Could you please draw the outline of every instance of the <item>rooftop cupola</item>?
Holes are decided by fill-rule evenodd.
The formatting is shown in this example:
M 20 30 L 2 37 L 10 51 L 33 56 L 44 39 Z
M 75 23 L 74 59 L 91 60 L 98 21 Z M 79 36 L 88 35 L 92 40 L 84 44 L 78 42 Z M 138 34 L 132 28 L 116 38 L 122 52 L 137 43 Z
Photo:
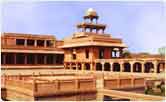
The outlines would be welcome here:
M 90 19 L 92 23 L 93 19 L 96 19 L 96 22 L 99 17 L 97 14 L 97 13 L 93 8 L 89 8 L 86 12 L 84 18 L 85 19 Z
M 89 8 L 86 12 L 84 17 L 82 18 L 84 18 L 84 22 L 77 24 L 77 28 L 82 30 L 82 32 L 97 33 L 104 34 L 104 31 L 106 27 L 106 25 L 102 24 L 98 24 L 97 22 L 99 17 L 97 13 L 93 8 Z M 101 31 L 103 32 L 100 32 Z

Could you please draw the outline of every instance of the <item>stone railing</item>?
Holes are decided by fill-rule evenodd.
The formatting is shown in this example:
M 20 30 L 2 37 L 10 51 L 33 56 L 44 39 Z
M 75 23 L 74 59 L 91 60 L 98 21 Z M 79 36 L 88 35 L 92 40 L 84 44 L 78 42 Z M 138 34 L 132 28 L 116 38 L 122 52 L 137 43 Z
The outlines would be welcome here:
M 17 94 L 25 94 L 29 96 L 36 97 L 43 96 L 56 95 L 65 94 L 90 92 L 96 92 L 96 85 L 95 78 L 90 76 L 91 77 L 85 76 L 73 76 L 73 78 L 67 78 L 67 77 L 63 79 L 64 78 L 56 79 L 51 79 L 51 80 L 48 78 L 55 78 L 52 76 L 49 77 L 47 76 L 42 75 L 38 77 L 32 76 L 34 77 L 22 76 L 3 76 L 4 88 L 6 88 L 6 90 L 12 90 L 12 92 L 17 92 Z M 46 79 L 43 77 L 47 77 Z
M 144 87 L 144 78 L 124 78 L 126 77 L 122 78 L 123 77 L 119 78 L 110 78 L 104 79 L 104 88 L 107 89 L 114 89 L 129 88 Z

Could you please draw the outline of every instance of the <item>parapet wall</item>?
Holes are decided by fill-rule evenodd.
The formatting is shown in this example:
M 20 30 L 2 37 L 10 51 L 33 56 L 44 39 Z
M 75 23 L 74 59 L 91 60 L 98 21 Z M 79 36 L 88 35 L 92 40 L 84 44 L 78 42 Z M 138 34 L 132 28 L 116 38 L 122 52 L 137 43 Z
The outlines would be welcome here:
M 65 76 L 62 77 L 64 78 L 57 78 L 59 79 L 54 78 L 57 76 L 50 76 L 50 79 L 47 75 L 47 77 L 42 76 L 40 77 L 22 77 L 22 78 L 14 76 L 15 77 L 10 76 L 9 78 L 9 76 L 5 78 L 4 83 L 4 87 L 6 90 L 7 94 L 5 95 L 4 99 L 15 100 L 35 100 L 35 98 L 42 97 L 57 95 L 71 94 L 78 93 L 96 92 L 96 83 L 94 78 L 92 77 L 86 76 L 82 77 L 75 77 L 75 76 L 71 78 L 65 78 Z M 69 77 L 71 76 L 66 76 Z
M 115 79 L 116 78 L 112 79 L 105 79 L 104 82 L 104 88 L 107 89 L 114 89 L 129 88 L 144 87 L 144 78 L 121 78 Z

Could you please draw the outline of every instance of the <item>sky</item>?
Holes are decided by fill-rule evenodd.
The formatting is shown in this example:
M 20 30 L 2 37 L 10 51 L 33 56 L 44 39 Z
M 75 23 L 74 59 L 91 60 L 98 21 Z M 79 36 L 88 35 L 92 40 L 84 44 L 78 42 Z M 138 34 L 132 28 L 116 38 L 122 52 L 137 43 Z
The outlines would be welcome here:
M 135 2 L 127 1 L 129 2 L 111 1 L 100 1 L 96 2 L 70 1 L 47 1 L 43 2 L 7 2 L 2 5 L 2 32 L 26 33 L 35 34 L 53 35 L 59 40 L 72 35 L 75 32 L 77 32 L 76 25 L 77 24 L 83 21 L 83 17 L 85 13 L 88 8 L 92 8 L 96 10 L 99 16 L 99 23 L 106 24 L 107 26 L 105 33 L 110 34 L 114 38 L 121 38 L 124 43 L 128 46 L 128 50 L 135 53 L 142 52 L 157 53 L 159 47 L 166 46 L 166 39 L 165 41 L 166 35 L 166 3 L 162 2 Z

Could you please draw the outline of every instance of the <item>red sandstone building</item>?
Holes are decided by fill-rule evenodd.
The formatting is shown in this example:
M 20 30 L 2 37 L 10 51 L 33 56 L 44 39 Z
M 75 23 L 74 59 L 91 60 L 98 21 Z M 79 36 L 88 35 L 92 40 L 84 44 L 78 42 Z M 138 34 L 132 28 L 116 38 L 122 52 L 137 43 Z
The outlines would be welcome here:
M 57 41 L 55 37 L 50 35 L 38 35 L 24 34 L 8 33 L 4 33 L 1 37 L 1 60 L 2 68 L 42 68 L 42 67 L 47 68 L 53 68 L 57 66 L 58 65 L 63 65 L 63 56 L 64 54 L 62 49 L 57 48 L 57 46 L 61 45 L 64 43 L 61 41 Z
M 65 69 L 80 70 L 102 71 L 119 72 L 138 72 L 147 73 L 151 72 L 158 73 L 164 70 L 165 67 L 164 58 L 163 56 L 155 55 L 147 55 L 143 54 L 143 55 L 139 54 L 135 55 L 132 54 L 128 59 L 123 56 L 123 49 L 127 47 L 122 41 L 121 39 L 114 38 L 109 34 L 105 34 L 106 24 L 101 24 L 97 22 L 99 18 L 98 14 L 93 9 L 89 9 L 84 17 L 84 22 L 77 25 L 77 27 L 80 31 L 73 34 L 73 36 L 67 38 L 62 41 L 57 41 L 55 37 L 50 35 L 40 35 L 22 34 L 8 33 L 4 33 L 1 38 L 1 60 L 2 68 L 43 68 L 41 67 L 48 68 L 53 68 L 64 63 Z
M 64 45 L 60 47 L 64 49 L 64 64 L 66 69 L 86 70 L 97 71 L 102 71 L 123 72 L 137 72 L 148 73 L 153 71 L 154 73 L 158 73 L 164 70 L 165 67 L 164 58 L 163 56 L 146 54 L 147 55 L 136 54 L 138 55 L 133 55 L 132 54 L 130 58 L 124 58 L 123 55 L 123 49 L 127 47 L 122 41 L 121 39 L 114 38 L 109 34 L 104 33 L 105 28 L 106 30 L 106 26 L 107 25 L 98 23 L 99 16 L 98 15 L 95 10 L 91 9 L 89 9 L 84 17 L 84 22 L 81 23 L 77 25 L 77 28 L 82 31 L 74 33 L 72 37 L 66 38 L 64 41 Z

